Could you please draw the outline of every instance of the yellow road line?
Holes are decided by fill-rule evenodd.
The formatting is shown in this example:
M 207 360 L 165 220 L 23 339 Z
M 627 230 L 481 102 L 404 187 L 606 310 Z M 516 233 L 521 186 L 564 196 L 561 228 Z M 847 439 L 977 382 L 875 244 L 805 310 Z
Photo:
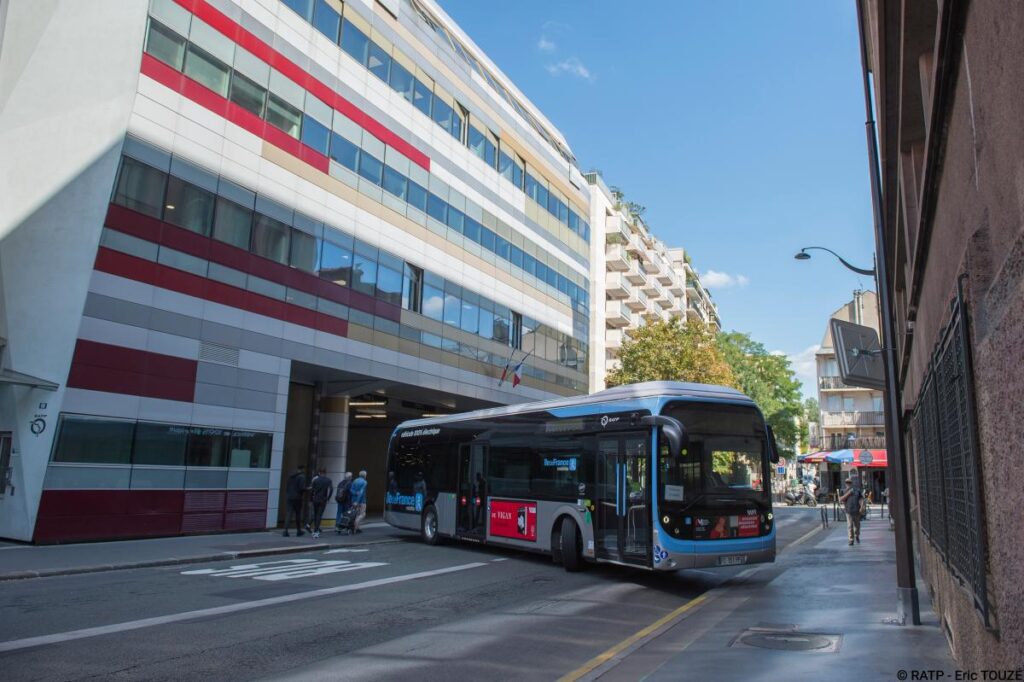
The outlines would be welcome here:
M 707 592 L 688 602 L 639 631 L 633 635 L 593 658 L 582 666 L 559 678 L 559 682 L 574 682 L 606 662 L 638 641 L 649 635 L 687 611 L 697 606 L 707 599 Z

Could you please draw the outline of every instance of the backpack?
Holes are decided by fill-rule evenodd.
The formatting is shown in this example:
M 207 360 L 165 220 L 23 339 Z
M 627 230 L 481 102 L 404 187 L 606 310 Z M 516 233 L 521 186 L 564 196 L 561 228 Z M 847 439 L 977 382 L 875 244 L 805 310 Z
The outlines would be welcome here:
M 351 480 L 345 480 L 340 483 L 337 489 L 335 497 L 335 501 L 340 504 L 347 504 L 350 499 L 350 493 L 349 489 L 351 484 Z

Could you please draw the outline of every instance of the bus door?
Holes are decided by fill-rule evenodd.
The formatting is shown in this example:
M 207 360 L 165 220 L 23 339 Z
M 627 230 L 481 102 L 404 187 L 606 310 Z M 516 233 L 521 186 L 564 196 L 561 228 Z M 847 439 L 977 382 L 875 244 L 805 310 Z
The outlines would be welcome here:
M 486 508 L 488 492 L 486 482 L 486 445 L 476 443 L 459 445 L 458 534 L 485 537 L 487 518 Z
M 597 486 L 595 503 L 595 549 L 597 557 L 625 563 L 649 565 L 651 528 L 650 523 L 650 495 L 648 470 L 649 454 L 649 433 L 640 433 L 598 437 Z

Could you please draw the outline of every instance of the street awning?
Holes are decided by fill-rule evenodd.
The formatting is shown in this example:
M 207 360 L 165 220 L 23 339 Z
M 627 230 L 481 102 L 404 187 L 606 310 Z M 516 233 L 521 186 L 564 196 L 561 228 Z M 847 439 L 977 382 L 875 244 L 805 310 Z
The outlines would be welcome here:
M 826 451 L 819 451 L 817 452 L 798 456 L 797 460 L 801 463 L 819 463 L 825 461 L 826 457 L 829 453 Z
M 59 384 L 8 369 L 0 369 L 0 385 L 19 385 L 53 391 L 58 389 Z
M 883 449 L 846 449 L 829 452 L 824 460 L 831 463 L 848 464 L 858 468 L 885 468 L 887 465 L 887 451 Z

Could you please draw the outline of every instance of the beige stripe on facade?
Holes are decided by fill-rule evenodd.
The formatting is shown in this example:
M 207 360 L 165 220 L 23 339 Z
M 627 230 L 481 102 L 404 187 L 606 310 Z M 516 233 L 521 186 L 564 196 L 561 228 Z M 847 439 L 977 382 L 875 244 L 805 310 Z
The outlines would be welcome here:
M 263 140 L 261 156 L 265 159 L 333 194 L 400 229 L 411 236 L 442 250 L 449 255 L 526 295 L 549 306 L 556 312 L 571 320 L 572 314 L 570 306 L 529 285 L 525 281 L 518 279 L 442 237 L 339 180 L 314 168 L 303 161 Z

